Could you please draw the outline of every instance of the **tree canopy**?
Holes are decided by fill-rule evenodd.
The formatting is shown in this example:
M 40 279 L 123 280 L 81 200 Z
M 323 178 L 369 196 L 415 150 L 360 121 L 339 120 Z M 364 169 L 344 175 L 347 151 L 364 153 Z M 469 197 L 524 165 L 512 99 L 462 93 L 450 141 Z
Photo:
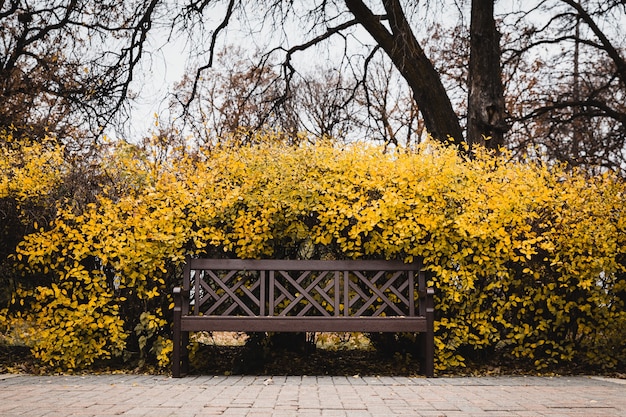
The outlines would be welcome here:
M 517 152 L 599 169 L 621 169 L 624 163 L 626 59 L 624 50 L 626 5 L 620 1 L 536 0 L 532 2 L 455 1 L 341 0 L 246 2 L 240 0 L 134 1 L 105 0 L 100 2 L 47 0 L 33 3 L 15 0 L 0 3 L 1 44 L 0 87 L 4 98 L 0 112 L 0 127 L 31 130 L 42 136 L 48 132 L 68 140 L 78 128 L 85 137 L 99 138 L 107 130 L 128 127 L 133 98 L 138 97 L 156 62 L 160 46 L 175 41 L 189 53 L 185 77 L 177 88 L 170 89 L 171 121 L 160 127 L 188 133 L 219 129 L 221 120 L 208 120 L 201 111 L 221 107 L 227 98 L 217 96 L 212 71 L 220 69 L 218 56 L 232 55 L 249 67 L 241 71 L 258 77 L 246 80 L 253 89 L 237 97 L 241 101 L 256 101 L 257 105 L 241 105 L 247 114 L 248 129 L 277 124 L 312 133 L 346 135 L 344 127 L 391 144 L 407 136 L 394 126 L 394 120 L 416 120 L 410 115 L 419 113 L 419 122 L 406 130 L 411 134 L 425 132 L 442 141 L 482 143 L 495 148 L 503 144 Z M 401 80 L 397 87 L 406 96 L 394 102 L 387 100 L 393 92 L 376 90 L 377 67 L 388 68 L 388 78 Z M 325 78 L 316 74 L 329 74 L 336 87 L 322 102 L 309 100 L 314 92 L 303 98 L 300 92 Z M 333 115 L 335 131 L 319 115 Z M 245 45 L 243 51 L 229 45 Z

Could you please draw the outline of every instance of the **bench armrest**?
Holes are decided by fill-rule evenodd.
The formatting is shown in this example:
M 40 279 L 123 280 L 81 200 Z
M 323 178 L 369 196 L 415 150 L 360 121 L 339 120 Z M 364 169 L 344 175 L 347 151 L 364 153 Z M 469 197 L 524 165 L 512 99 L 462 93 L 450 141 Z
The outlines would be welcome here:
M 174 300 L 174 313 L 176 314 L 177 312 L 182 314 L 186 314 L 189 307 L 189 290 L 185 290 L 181 287 L 174 287 L 172 291 L 173 296 Z

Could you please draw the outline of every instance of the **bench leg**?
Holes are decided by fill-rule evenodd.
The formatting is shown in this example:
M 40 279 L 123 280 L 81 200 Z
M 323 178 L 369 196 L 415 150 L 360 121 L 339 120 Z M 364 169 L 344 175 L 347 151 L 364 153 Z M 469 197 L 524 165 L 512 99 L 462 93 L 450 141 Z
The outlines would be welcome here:
M 188 350 L 189 340 L 189 332 L 182 332 L 181 358 L 181 371 L 183 375 L 188 374 L 189 370 L 189 354 Z
M 420 346 L 420 372 L 427 377 L 434 377 L 434 341 L 432 336 L 429 331 L 423 333 L 419 333 L 418 338 L 418 342 Z
M 188 373 L 189 367 L 189 356 L 188 352 L 189 336 L 189 332 L 174 332 L 173 343 L 172 373 L 172 377 L 177 378 Z
M 173 340 L 172 375 L 174 378 L 178 378 L 188 373 L 189 367 L 189 356 L 188 352 L 189 336 L 189 332 L 183 332 L 174 330 Z
M 434 377 L 434 299 L 433 301 L 434 292 L 430 287 L 427 291 L 427 295 L 425 301 L 425 310 L 424 314 L 427 322 L 427 331 L 419 334 L 422 353 L 422 356 L 420 366 L 421 367 L 420 371 L 427 377 Z
M 422 350 L 423 348 L 423 356 L 421 365 L 423 374 L 427 377 L 434 377 L 434 340 L 432 332 L 427 332 L 423 334 Z
M 182 374 L 186 374 L 188 371 L 188 355 L 189 333 L 188 331 L 182 331 L 183 304 L 185 306 L 188 301 L 184 291 L 179 286 L 173 289 L 174 302 L 172 336 L 173 343 L 172 362 L 172 376 L 175 378 L 179 378 Z
M 426 337 L 425 333 L 420 332 L 417 336 L 417 341 L 419 348 L 419 366 L 420 374 L 426 375 L 427 360 Z
M 175 320 L 174 319 L 173 332 L 173 338 L 172 367 L 172 376 L 175 378 L 179 378 L 181 375 L 181 347 L 182 343 L 181 337 L 180 322 Z

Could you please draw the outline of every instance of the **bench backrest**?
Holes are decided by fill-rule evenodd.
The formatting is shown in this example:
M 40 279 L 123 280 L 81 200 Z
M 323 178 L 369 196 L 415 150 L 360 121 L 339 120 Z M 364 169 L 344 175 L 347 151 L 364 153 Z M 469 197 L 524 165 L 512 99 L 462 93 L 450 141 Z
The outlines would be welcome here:
M 189 304 L 182 306 L 182 315 L 227 316 L 294 316 L 298 317 L 311 316 L 329 317 L 400 316 L 408 317 L 425 316 L 427 303 L 418 301 L 426 296 L 426 274 L 420 262 L 406 263 L 399 261 L 371 260 L 251 260 L 229 259 L 188 259 L 185 267 L 183 289 L 189 296 Z

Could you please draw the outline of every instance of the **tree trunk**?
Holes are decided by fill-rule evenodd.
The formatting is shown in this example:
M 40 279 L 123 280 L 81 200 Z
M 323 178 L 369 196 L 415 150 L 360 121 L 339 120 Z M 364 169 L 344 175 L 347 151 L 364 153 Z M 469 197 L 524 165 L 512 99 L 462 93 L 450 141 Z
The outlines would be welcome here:
M 469 84 L 467 140 L 470 145 L 481 144 L 487 147 L 497 149 L 503 144 L 503 135 L 509 128 L 506 121 L 506 114 L 500 62 L 501 54 L 499 43 L 500 35 L 496 27 L 494 17 L 494 0 L 473 0 L 471 9 L 470 40 Z
M 381 48 L 385 51 L 408 84 L 412 91 L 415 100 L 424 119 L 425 127 L 431 136 L 442 141 L 450 141 L 458 145 L 463 142 L 463 134 L 458 117 L 454 110 L 438 73 L 415 37 L 407 20 L 399 0 L 383 0 L 391 33 L 383 23 L 381 17 L 374 15 L 366 5 L 360 0 L 345 0 L 345 4 L 359 22 L 370 34 Z

